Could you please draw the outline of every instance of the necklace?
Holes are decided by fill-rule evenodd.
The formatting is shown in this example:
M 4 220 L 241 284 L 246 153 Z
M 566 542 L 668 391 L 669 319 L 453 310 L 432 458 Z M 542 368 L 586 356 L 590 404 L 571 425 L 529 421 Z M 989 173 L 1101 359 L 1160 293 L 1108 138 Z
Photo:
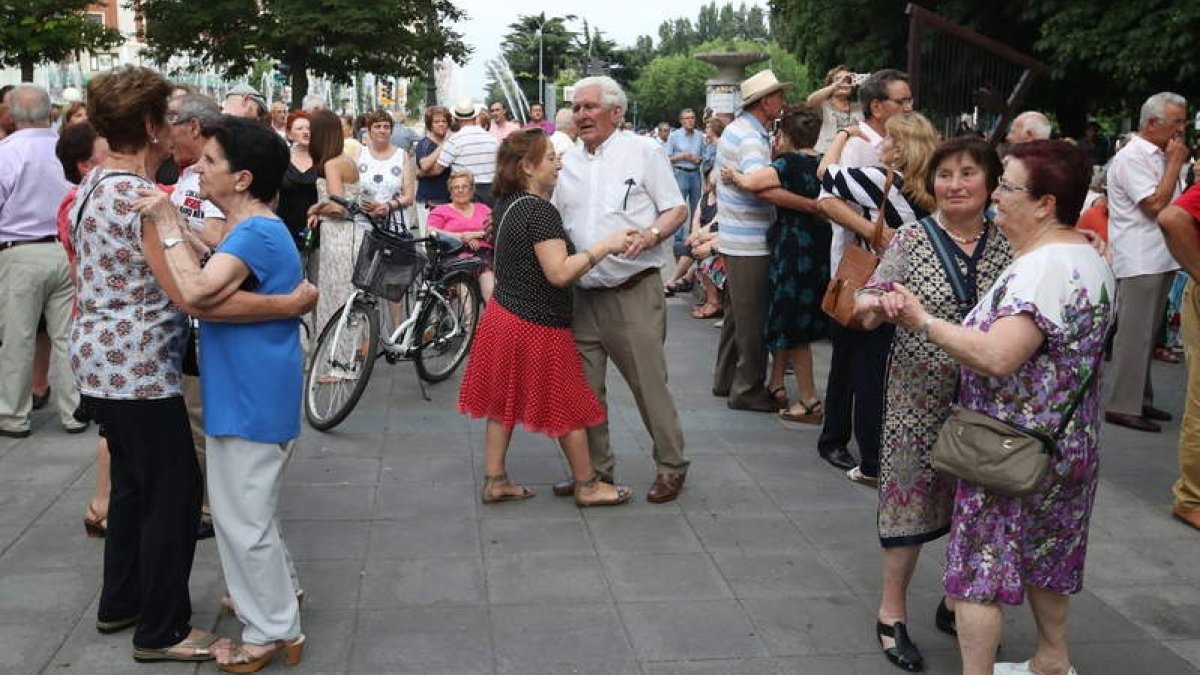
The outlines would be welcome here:
M 982 238 L 984 230 L 983 222 L 980 225 L 980 229 L 972 237 L 963 237 L 956 234 L 947 227 L 942 221 L 942 214 L 939 212 L 934 215 L 934 222 L 955 242 L 964 245 L 968 245 L 973 243 Z

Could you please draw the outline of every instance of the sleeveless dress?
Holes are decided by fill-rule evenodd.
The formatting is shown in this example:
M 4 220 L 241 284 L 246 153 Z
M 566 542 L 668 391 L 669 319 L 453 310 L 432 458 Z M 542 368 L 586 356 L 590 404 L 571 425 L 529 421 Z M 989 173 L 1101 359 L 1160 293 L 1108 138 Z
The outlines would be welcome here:
M 319 228 L 321 232 L 321 244 L 319 250 L 318 302 L 316 320 L 316 329 L 313 334 L 314 342 L 332 316 L 344 303 L 354 289 L 351 281 L 355 259 L 362 242 L 364 233 L 353 221 L 340 217 L 322 217 Z M 343 184 L 344 198 L 357 202 L 361 196 L 360 182 Z M 318 178 L 317 183 L 319 202 L 328 201 L 327 185 L 324 178 Z
M 399 198 L 403 187 L 404 179 L 403 171 L 407 160 L 407 152 L 396 147 L 390 157 L 380 159 L 375 157 L 368 146 L 364 148 L 357 161 L 360 176 L 361 194 L 363 199 L 380 202 Z M 402 212 L 393 213 L 393 219 L 398 223 L 402 218 Z

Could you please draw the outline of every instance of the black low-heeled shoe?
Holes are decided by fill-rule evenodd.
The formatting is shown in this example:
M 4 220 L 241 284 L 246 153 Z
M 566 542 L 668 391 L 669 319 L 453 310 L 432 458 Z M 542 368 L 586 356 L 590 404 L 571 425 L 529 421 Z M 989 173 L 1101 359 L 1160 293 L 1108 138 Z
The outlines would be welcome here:
M 923 657 L 916 645 L 909 638 L 905 624 L 901 622 L 895 622 L 891 627 L 877 621 L 877 637 L 884 654 L 891 663 L 908 672 L 922 672 L 924 668 Z M 883 647 L 883 637 L 892 638 L 895 642 L 894 646 L 889 648 Z
M 955 612 L 949 609 L 945 602 L 944 596 L 939 603 L 935 615 L 935 625 L 938 630 L 951 636 L 957 636 Z

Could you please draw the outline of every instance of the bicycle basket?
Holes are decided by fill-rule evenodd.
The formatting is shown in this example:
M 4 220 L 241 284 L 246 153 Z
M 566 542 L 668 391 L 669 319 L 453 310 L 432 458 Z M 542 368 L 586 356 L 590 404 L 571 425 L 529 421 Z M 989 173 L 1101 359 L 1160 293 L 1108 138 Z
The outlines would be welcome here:
M 426 259 L 411 240 L 390 236 L 374 231 L 368 231 L 365 236 L 357 257 L 352 278 L 354 286 L 394 302 L 402 300 L 407 289 L 424 267 Z

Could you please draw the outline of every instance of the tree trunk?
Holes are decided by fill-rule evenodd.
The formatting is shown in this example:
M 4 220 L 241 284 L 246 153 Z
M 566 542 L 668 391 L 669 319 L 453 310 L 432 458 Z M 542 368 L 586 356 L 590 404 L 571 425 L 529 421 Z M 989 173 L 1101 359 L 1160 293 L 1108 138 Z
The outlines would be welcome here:
M 290 69 L 292 92 L 292 109 L 298 110 L 302 108 L 302 102 L 304 97 L 308 94 L 309 82 L 307 71 L 307 59 L 296 55 L 289 55 L 289 59 L 286 62 Z
M 35 63 L 31 61 L 26 61 L 22 60 L 20 63 L 21 81 L 23 83 L 32 83 L 34 79 L 34 73 Z

